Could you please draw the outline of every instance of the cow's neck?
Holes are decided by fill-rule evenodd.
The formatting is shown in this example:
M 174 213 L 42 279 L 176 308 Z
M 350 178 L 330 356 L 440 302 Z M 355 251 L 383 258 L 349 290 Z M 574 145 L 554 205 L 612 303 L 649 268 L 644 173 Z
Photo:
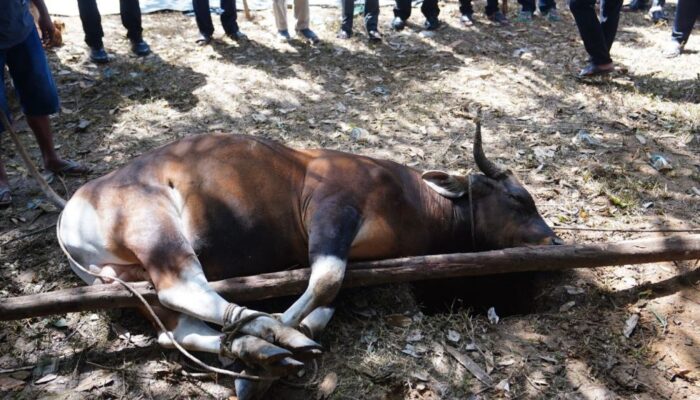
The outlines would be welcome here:
M 470 220 L 473 214 L 473 205 L 468 198 L 468 194 L 464 194 L 464 198 L 455 200 L 446 198 L 436 192 L 420 179 L 418 187 L 422 204 L 422 210 L 431 242 L 427 251 L 431 254 L 474 251 Z

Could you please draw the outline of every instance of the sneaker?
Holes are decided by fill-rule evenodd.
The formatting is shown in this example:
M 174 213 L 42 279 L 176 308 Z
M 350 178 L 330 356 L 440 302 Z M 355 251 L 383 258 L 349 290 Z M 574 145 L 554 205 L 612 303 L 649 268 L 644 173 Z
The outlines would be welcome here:
M 281 42 L 289 42 L 291 39 L 291 37 L 288 30 L 279 30 L 276 35 L 277 39 Z
M 684 45 L 675 40 L 670 40 L 664 47 L 662 51 L 663 56 L 667 58 L 673 58 L 677 57 L 681 55 L 683 50 Z
M 652 7 L 649 11 L 648 16 L 654 24 L 658 23 L 662 21 L 668 21 L 668 18 L 665 13 L 662 7 L 658 6 L 654 7 Z
M 103 47 L 90 47 L 89 53 L 89 57 L 91 61 L 97 64 L 105 64 L 109 62 L 109 58 L 107 53 Z
M 378 31 L 374 30 L 370 30 L 369 32 L 368 30 L 368 40 L 371 42 L 381 42 L 382 40 L 382 36 Z
M 498 11 L 490 15 L 488 15 L 488 19 L 493 22 L 497 23 L 503 26 L 503 25 L 507 25 L 510 23 L 509 22 L 507 18 L 502 12 Z
M 337 33 L 336 38 L 344 40 L 350 39 L 352 35 L 352 32 L 346 31 L 342 29 Z
M 196 41 L 196 44 L 200 46 L 205 46 L 211 43 L 212 40 L 212 36 L 210 35 L 200 33 L 200 35 Z
M 425 29 L 429 31 L 433 31 L 438 29 L 441 25 L 441 23 L 437 17 L 431 17 L 427 18 L 424 24 Z
M 474 23 L 473 14 L 462 14 L 460 18 L 460 21 L 463 26 L 470 26 L 474 25 Z
M 305 29 L 298 30 L 297 33 L 301 35 L 312 44 L 317 44 L 321 41 L 320 40 L 316 34 L 310 29 L 309 28 L 305 28 Z
M 396 17 L 392 20 L 391 25 L 392 29 L 396 31 L 400 31 L 404 29 L 406 25 L 406 24 L 405 20 L 404 20 L 399 17 Z
M 235 31 L 237 32 L 229 33 L 227 35 L 228 37 L 238 42 L 241 41 L 245 40 L 247 39 L 247 35 L 240 31 Z
M 147 55 L 151 53 L 151 51 L 150 47 L 143 39 L 136 41 L 132 41 L 131 46 L 132 52 L 138 56 L 142 57 Z
M 589 78 L 597 76 L 606 75 L 613 72 L 615 68 L 613 63 L 601 66 L 590 63 L 580 71 L 577 77 L 581 79 Z
M 557 9 L 552 9 L 542 15 L 546 17 L 548 21 L 553 22 L 558 22 L 561 20 L 561 16 L 559 14 Z
M 520 11 L 518 15 L 515 19 L 515 22 L 520 23 L 532 23 L 534 13 L 529 11 Z

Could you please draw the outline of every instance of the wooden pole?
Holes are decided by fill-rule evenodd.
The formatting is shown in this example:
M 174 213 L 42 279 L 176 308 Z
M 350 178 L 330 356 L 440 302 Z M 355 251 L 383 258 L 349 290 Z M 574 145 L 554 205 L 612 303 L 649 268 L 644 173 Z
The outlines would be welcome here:
M 423 280 L 531 271 L 548 271 L 667 261 L 700 259 L 700 234 L 633 240 L 614 243 L 575 245 L 526 247 L 475 253 L 423 256 L 350 264 L 342 287 L 355 287 Z M 125 289 L 116 284 L 88 286 L 20 297 L 0 299 L 0 320 L 11 320 L 55 314 L 101 309 L 132 307 L 139 305 L 138 300 Z M 214 289 L 231 301 L 242 302 L 266 299 L 297 294 L 306 288 L 310 272 L 308 268 L 211 282 Z M 137 281 L 133 286 L 152 304 L 158 304 L 156 293 L 150 283 Z

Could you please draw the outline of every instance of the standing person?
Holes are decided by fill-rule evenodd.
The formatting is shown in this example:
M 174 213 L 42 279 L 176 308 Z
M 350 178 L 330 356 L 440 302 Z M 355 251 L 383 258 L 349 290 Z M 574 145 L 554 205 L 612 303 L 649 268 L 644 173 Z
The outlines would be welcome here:
M 518 0 L 521 6 L 521 10 L 515 22 L 531 23 L 533 19 L 534 13 L 536 10 L 536 0 Z M 554 22 L 560 21 L 560 17 L 556 8 L 556 4 L 555 0 L 539 0 L 538 4 L 541 16 L 546 17 L 549 21 Z
M 656 23 L 662 20 L 667 20 L 667 17 L 664 12 L 665 0 L 652 0 L 652 4 L 649 10 L 648 15 L 652 22 Z M 631 12 L 644 11 L 647 5 L 647 0 L 632 0 L 631 2 L 623 6 L 622 10 L 627 12 Z
M 95 0 L 78 0 L 79 12 L 85 36 L 85 41 L 90 49 L 89 57 L 93 62 L 102 64 L 109 62 L 109 58 L 104 48 L 102 39 L 104 36 L 101 23 L 101 17 Z M 131 43 L 131 51 L 138 56 L 145 56 L 151 53 L 149 45 L 142 39 L 142 24 L 139 0 L 120 0 L 120 11 L 122 23 L 127 30 L 127 36 Z
M 508 20 L 504 14 L 499 9 L 499 4 L 498 0 L 487 0 L 486 3 L 485 13 L 488 19 L 501 25 L 508 25 Z M 470 26 L 474 24 L 472 0 L 460 0 L 460 14 L 461 12 L 460 22 L 465 26 Z
M 87 168 L 73 161 L 62 159 L 55 151 L 49 115 L 59 111 L 59 101 L 57 92 L 40 39 L 28 7 L 30 0 L 1 0 L 0 5 L 0 13 L 3 17 L 3 22 L 0 26 L 0 112 L 4 112 L 10 120 L 10 111 L 5 91 L 4 72 L 7 65 L 28 124 L 35 136 L 41 152 L 45 169 L 55 173 L 60 173 L 68 175 L 83 174 L 89 172 Z M 54 27 L 43 0 L 31 0 L 39 12 L 39 24 L 44 41 L 50 41 L 54 32 Z M 12 201 L 8 177 L 1 158 L 0 161 L 0 207 L 8 207 Z M 0 124 L 0 132 L 5 130 Z
M 666 57 L 671 58 L 680 56 L 684 47 L 688 40 L 696 20 L 700 17 L 700 0 L 678 0 L 672 31 L 672 37 L 663 52 Z
M 614 70 L 614 64 L 610 56 L 610 50 L 615 38 L 618 26 L 622 0 L 600 0 L 600 20 L 596 13 L 595 6 L 596 0 L 570 0 L 569 6 L 575 20 L 586 50 L 590 56 L 588 65 L 579 72 L 578 77 L 583 78 L 610 73 Z
M 317 44 L 321 41 L 316 34 L 309 28 L 310 17 L 309 4 L 309 0 L 294 0 L 294 13 L 296 21 L 296 30 L 297 34 L 301 35 L 307 40 L 313 44 Z M 290 41 L 291 37 L 288 30 L 286 0 L 272 0 L 272 5 L 277 31 L 277 38 L 284 42 Z
M 381 41 L 381 35 L 378 31 L 379 0 L 366 0 L 364 7 L 364 17 L 367 34 L 370 42 L 377 42 Z M 336 36 L 341 39 L 349 39 L 352 35 L 352 30 L 354 11 L 355 0 L 342 0 L 342 9 L 341 30 Z
M 198 45 L 206 45 L 210 43 L 214 32 L 214 28 L 211 16 L 209 0 L 193 0 L 193 6 L 196 22 L 201 36 L 197 40 Z M 237 12 L 235 0 L 220 0 L 220 6 L 223 10 L 221 17 L 221 23 L 225 33 L 229 37 L 237 41 L 245 39 L 246 35 L 240 31 L 237 22 Z
M 437 0 L 424 0 L 421 7 L 421 11 L 426 19 L 424 26 L 427 31 L 436 30 L 440 27 L 441 23 L 438 18 L 440 12 Z M 395 18 L 393 20 L 391 24 L 392 28 L 396 31 L 400 31 L 404 29 L 406 24 L 406 20 L 410 17 L 412 9 L 412 0 L 395 0 L 396 4 L 393 10 Z

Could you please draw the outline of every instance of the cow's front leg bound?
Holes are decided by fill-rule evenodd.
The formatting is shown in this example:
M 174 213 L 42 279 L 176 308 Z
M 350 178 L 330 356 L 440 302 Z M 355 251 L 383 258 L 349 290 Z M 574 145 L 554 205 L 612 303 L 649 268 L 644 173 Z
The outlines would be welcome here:
M 287 326 L 298 326 L 303 319 L 319 306 L 324 306 L 332 302 L 341 287 L 344 276 L 346 264 L 345 260 L 335 256 L 319 256 L 313 263 L 311 268 L 312 270 L 307 289 L 297 301 L 288 309 L 284 313 L 281 318 L 282 323 Z
M 270 316 L 229 303 L 213 290 L 206 279 L 196 257 L 192 256 L 182 266 L 177 277 L 160 275 L 154 282 L 157 288 L 159 300 L 163 306 L 199 319 L 225 326 L 238 324 L 235 337 L 231 337 L 223 346 L 223 355 L 237 357 L 254 366 L 276 374 L 282 374 L 295 371 L 303 365 L 294 358 L 306 359 L 320 354 L 320 345 L 293 328 L 285 326 Z

